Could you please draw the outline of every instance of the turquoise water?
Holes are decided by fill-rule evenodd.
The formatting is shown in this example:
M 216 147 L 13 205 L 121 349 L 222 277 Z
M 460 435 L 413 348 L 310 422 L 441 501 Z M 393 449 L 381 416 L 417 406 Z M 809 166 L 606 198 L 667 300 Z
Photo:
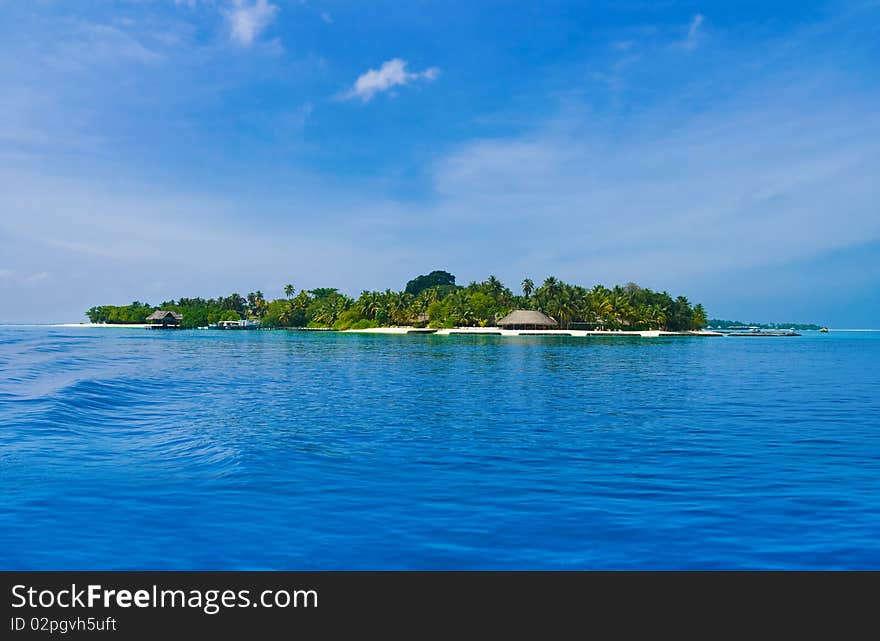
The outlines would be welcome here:
M 800 338 L 532 338 L 344 335 L 332 333 L 106 330 L 0 327 L 0 569 L 52 569 L 733 568 L 880 568 L 880 333 L 810 333 Z

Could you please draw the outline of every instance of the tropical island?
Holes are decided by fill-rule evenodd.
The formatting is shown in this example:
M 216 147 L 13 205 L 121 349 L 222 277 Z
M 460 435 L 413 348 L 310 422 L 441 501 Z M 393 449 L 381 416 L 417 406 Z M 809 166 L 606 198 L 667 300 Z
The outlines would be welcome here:
M 805 323 L 763 323 L 755 322 L 745 323 L 741 321 L 736 321 L 716 319 L 710 319 L 707 323 L 707 327 L 719 330 L 735 330 L 750 329 L 773 330 L 783 330 L 787 329 L 800 330 L 819 330 L 823 327 L 817 324 Z
M 454 275 L 446 271 L 437 270 L 410 280 L 402 291 L 363 291 L 355 300 L 332 287 L 297 291 L 290 283 L 284 287 L 284 297 L 268 301 L 260 291 L 215 298 L 183 298 L 165 301 L 155 306 L 137 300 L 128 305 L 103 305 L 90 308 L 85 314 L 92 324 L 143 324 L 156 310 L 169 310 L 181 315 L 180 327 L 198 328 L 226 321 L 253 320 L 268 328 L 323 328 L 341 330 L 401 326 L 439 328 L 490 326 L 513 310 L 534 310 L 552 318 L 560 329 L 633 330 L 659 330 L 675 332 L 698 330 L 708 325 L 706 313 L 701 304 L 692 305 L 686 297 L 659 292 L 630 283 L 609 288 L 599 284 L 589 288 L 564 282 L 551 276 L 538 286 L 528 277 L 521 282 L 521 293 L 515 293 L 494 276 L 463 286 L 456 284 Z

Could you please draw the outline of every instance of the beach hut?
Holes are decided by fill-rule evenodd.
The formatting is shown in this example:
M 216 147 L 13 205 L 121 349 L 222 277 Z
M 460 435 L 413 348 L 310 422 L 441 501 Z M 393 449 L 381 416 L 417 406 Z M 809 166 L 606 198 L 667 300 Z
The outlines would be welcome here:
M 539 311 L 533 310 L 514 310 L 496 322 L 496 325 L 504 329 L 512 329 L 519 330 L 532 329 L 536 330 L 543 329 L 554 329 L 558 327 L 558 323 L 553 319 Z
M 420 313 L 415 316 L 414 321 L 414 325 L 418 326 L 422 326 L 427 325 L 430 320 L 428 314 L 424 313 Z
M 146 320 L 150 328 L 165 329 L 179 328 L 183 315 L 173 311 L 167 310 L 157 310 L 148 316 Z

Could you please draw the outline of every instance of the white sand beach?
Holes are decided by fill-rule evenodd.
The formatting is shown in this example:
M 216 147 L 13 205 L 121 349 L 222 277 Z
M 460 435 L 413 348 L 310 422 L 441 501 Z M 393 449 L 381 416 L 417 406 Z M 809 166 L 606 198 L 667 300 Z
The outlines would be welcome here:
M 592 330 L 565 330 L 555 329 L 533 330 L 519 330 L 503 329 L 496 327 L 467 327 L 433 330 L 403 326 L 398 327 L 385 327 L 345 330 L 350 333 L 389 334 L 399 335 L 428 333 L 441 336 L 456 335 L 480 335 L 521 336 L 546 336 L 577 337 L 600 336 L 623 337 L 653 337 L 676 336 L 724 336 L 718 332 L 705 331 L 673 332 L 655 330 L 633 331 Z
M 144 324 L 120 324 L 98 323 L 66 323 L 62 324 L 54 324 L 49 326 L 54 327 L 99 328 L 146 328 L 150 325 Z

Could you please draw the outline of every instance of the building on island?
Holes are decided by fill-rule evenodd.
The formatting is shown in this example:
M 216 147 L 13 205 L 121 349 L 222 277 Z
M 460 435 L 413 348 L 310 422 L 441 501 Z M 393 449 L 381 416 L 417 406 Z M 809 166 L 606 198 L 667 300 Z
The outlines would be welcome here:
M 216 324 L 216 329 L 235 330 L 251 330 L 260 328 L 260 322 L 248 319 L 244 319 L 240 320 L 231 320 L 221 321 Z
M 529 330 L 554 329 L 558 327 L 558 323 L 552 318 L 539 311 L 533 310 L 514 310 L 496 322 L 497 326 L 504 329 L 519 330 Z
M 150 328 L 163 329 L 171 329 L 180 328 L 180 323 L 183 319 L 183 315 L 173 311 L 167 310 L 157 310 L 148 316 L 146 320 Z
M 428 313 L 420 313 L 415 316 L 414 320 L 414 324 L 423 326 L 428 324 L 430 319 Z

